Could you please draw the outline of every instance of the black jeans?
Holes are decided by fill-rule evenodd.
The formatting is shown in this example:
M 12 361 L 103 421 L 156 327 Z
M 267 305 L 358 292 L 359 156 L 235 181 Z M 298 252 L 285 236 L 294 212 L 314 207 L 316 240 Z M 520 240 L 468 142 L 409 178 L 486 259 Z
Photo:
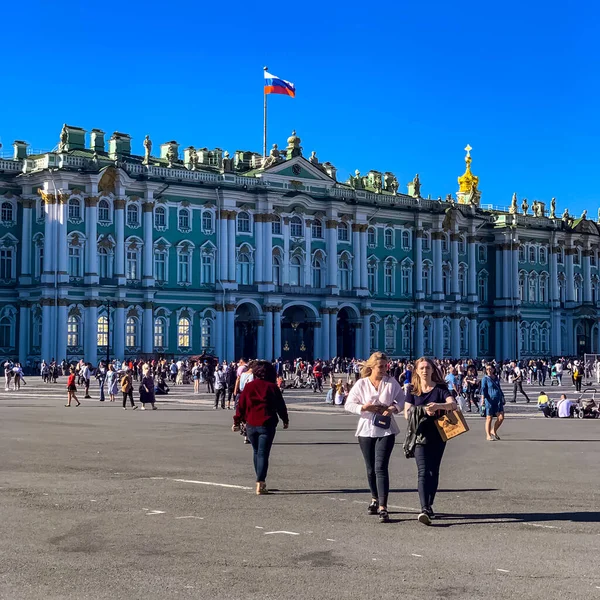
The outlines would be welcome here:
M 579 392 L 581 392 L 582 384 L 582 377 L 578 377 L 574 379 L 575 386 L 575 390 Z
M 517 391 L 518 391 L 523 395 L 525 396 L 527 402 L 529 403 L 530 399 L 527 395 L 523 389 L 522 383 L 523 382 L 519 381 L 513 383 L 513 398 L 512 402 L 516 402 L 517 395 Z
M 131 407 L 135 406 L 133 396 L 133 391 L 132 389 L 127 392 L 123 392 L 123 406 L 125 409 L 126 405 L 126 401 L 129 396 Z
M 431 509 L 435 498 L 439 483 L 439 471 L 446 444 L 438 435 L 437 440 L 433 435 L 427 439 L 427 444 L 417 444 L 415 448 L 415 456 L 418 472 L 418 491 L 422 509 Z
M 216 390 L 215 401 L 215 405 L 214 403 L 215 408 L 218 408 L 219 404 L 219 399 L 220 401 L 221 406 L 224 410 L 225 406 L 225 402 L 226 388 L 221 388 Z
M 387 507 L 387 503 L 389 492 L 389 472 L 388 468 L 391 455 L 395 442 L 395 434 L 382 437 L 358 437 L 359 445 L 361 449 L 365 462 L 369 487 L 373 498 L 377 498 L 380 506 Z
M 214 379 L 212 378 L 207 378 L 206 382 L 207 384 L 207 392 L 209 393 L 213 393 L 215 392 L 214 385 Z
M 273 441 L 276 431 L 276 427 L 272 425 L 268 426 L 258 426 L 258 427 L 247 425 L 246 430 L 246 434 L 253 448 L 253 459 L 257 482 L 265 482 L 268 470 L 270 453 Z
M 231 406 L 232 399 L 234 390 L 235 389 L 235 385 L 233 385 L 227 387 L 227 403 L 228 407 Z M 235 397 L 233 400 L 234 400 L 235 403 Z

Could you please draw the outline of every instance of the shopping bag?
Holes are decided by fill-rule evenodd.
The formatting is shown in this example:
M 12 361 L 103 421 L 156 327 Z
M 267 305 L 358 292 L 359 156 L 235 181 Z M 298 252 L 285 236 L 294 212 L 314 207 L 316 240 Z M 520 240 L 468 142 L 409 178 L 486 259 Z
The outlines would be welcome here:
M 447 441 L 470 430 L 469 429 L 462 411 L 458 410 L 454 410 L 443 413 L 444 414 L 435 420 L 436 425 L 443 441 Z

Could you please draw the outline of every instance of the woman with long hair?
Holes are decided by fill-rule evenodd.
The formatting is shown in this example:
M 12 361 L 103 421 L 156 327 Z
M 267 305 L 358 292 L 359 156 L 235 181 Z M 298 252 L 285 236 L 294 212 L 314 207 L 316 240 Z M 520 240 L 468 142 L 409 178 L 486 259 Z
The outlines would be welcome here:
M 358 439 L 359 445 L 365 462 L 368 482 L 372 498 L 368 508 L 368 515 L 379 515 L 379 521 L 385 523 L 389 522 L 387 506 L 390 485 L 388 467 L 396 436 L 399 432 L 399 428 L 393 416 L 401 411 L 404 401 L 404 392 L 396 379 L 387 375 L 388 357 L 383 353 L 375 351 L 361 367 L 361 378 L 353 386 L 348 395 L 345 405 L 346 410 L 360 416 L 355 435 Z
M 118 392 L 118 377 L 114 367 L 112 364 L 109 364 L 108 369 L 106 376 L 106 383 L 109 395 L 110 402 L 115 402 L 115 396 Z
M 486 439 L 489 441 L 499 441 L 500 439 L 497 432 L 504 420 L 504 406 L 505 400 L 496 371 L 493 365 L 488 365 L 486 368 L 486 374 L 483 378 L 481 384 L 481 400 L 484 406 L 486 420 L 485 425 Z M 494 417 L 496 420 L 494 424 Z
M 280 390 L 276 383 L 276 369 L 270 362 L 260 360 L 252 363 L 253 379 L 247 382 L 244 386 L 239 399 L 233 421 L 232 431 L 239 431 L 241 424 L 246 423 L 246 435 L 253 448 L 253 458 L 256 477 L 256 495 L 262 495 L 267 494 L 266 480 L 269 464 L 270 453 L 279 419 L 283 421 L 283 428 L 288 429 L 289 421 L 286 405 Z
M 444 412 L 456 409 L 457 405 L 453 396 L 445 384 L 443 375 L 431 359 L 423 357 L 416 362 L 411 385 L 406 395 L 405 416 L 409 420 L 409 411 L 417 411 L 422 413 L 422 419 L 419 424 L 414 453 L 418 470 L 418 491 L 421 504 L 421 512 L 418 517 L 419 522 L 429 526 L 434 517 L 433 504 L 438 487 L 440 467 L 446 444 L 442 439 L 434 420 Z
M 75 371 L 73 367 L 71 367 L 69 376 L 67 382 L 67 403 L 64 407 L 70 407 L 72 400 L 75 400 L 77 406 L 81 405 L 76 395 L 77 389 L 75 382 Z

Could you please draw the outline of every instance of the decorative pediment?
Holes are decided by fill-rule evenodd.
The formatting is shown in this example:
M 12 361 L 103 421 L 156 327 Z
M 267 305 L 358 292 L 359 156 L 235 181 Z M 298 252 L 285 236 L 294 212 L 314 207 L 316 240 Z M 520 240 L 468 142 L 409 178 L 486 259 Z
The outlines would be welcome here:
M 240 209 L 243 210 L 255 210 L 255 205 L 250 203 L 243 203 L 237 207 Z
M 290 160 L 275 164 L 256 175 L 268 181 L 273 175 L 275 180 L 285 179 L 322 181 L 331 184 L 336 182 L 320 169 L 302 157 L 301 155 Z

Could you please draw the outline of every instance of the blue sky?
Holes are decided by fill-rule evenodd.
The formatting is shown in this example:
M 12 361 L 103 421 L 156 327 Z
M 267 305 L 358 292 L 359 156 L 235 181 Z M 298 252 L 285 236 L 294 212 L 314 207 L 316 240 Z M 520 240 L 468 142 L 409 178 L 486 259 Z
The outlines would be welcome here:
M 512 194 L 548 202 L 555 195 L 561 212 L 568 205 L 576 214 L 586 207 L 594 217 L 600 202 L 598 179 L 600 125 L 597 117 L 599 88 L 598 3 L 585 1 L 553 2 L 507 0 L 501 3 L 432 1 L 363 3 L 333 0 L 327 3 L 167 2 L 127 0 L 97 2 L 65 0 L 58 4 L 37 0 L 26 3 L 4 3 L 0 9 L 0 28 L 3 44 L 0 134 L 5 153 L 14 139 L 24 139 L 37 148 L 51 149 L 57 142 L 62 123 L 132 134 L 134 151 L 141 154 L 144 134 L 149 133 L 157 151 L 159 144 L 175 138 L 180 144 L 262 151 L 262 67 L 296 84 L 297 98 L 269 97 L 269 145 L 276 142 L 282 147 L 293 128 L 298 131 L 306 157 L 315 149 L 320 159 L 335 164 L 343 178 L 355 170 L 390 170 L 398 176 L 402 191 L 418 171 L 424 195 L 443 196 L 458 189 L 456 179 L 464 170 L 464 146 L 472 145 L 473 171 L 480 176 L 481 203 L 508 206 Z

